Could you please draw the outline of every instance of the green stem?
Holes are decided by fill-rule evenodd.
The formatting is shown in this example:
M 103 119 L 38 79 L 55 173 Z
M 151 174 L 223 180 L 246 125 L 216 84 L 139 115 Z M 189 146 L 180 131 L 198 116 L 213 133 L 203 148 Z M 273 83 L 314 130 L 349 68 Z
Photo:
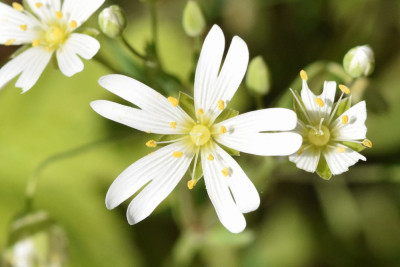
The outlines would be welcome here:
M 264 109 L 264 107 L 263 98 L 260 96 L 256 96 L 253 98 L 255 98 L 257 109 Z
M 131 46 L 124 36 L 120 36 L 122 37 L 120 39 L 127 49 L 133 54 L 141 59 L 146 61 L 147 59 L 146 57 L 139 52 L 133 47 Z
M 110 65 L 109 63 L 105 58 L 98 55 L 96 55 L 93 59 L 109 70 L 114 73 L 123 73 L 119 70 L 118 70 Z

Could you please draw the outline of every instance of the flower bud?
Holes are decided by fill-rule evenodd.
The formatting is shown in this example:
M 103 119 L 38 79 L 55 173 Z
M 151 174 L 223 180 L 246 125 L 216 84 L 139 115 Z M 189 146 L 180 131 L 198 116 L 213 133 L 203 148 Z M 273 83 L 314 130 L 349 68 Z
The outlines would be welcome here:
M 183 14 L 183 20 L 182 22 L 184 30 L 189 37 L 196 37 L 203 33 L 205 29 L 206 24 L 205 19 L 201 10 L 200 7 L 197 2 L 191 0 L 189 1 L 188 1 L 184 9 Z
M 270 88 L 270 75 L 269 70 L 266 64 L 261 56 L 257 56 L 250 61 L 247 73 L 245 82 L 247 87 L 250 91 L 259 95 L 265 95 L 269 92 Z
M 98 23 L 101 30 L 104 34 L 111 38 L 115 38 L 121 35 L 126 26 L 126 20 L 125 13 L 119 6 L 115 5 L 112 5 L 107 8 L 103 9 L 99 15 L 98 19 Z
M 373 71 L 375 62 L 374 55 L 373 51 L 370 46 L 366 45 L 358 46 L 350 49 L 344 57 L 343 61 L 343 65 L 346 72 L 354 78 L 357 78 L 362 76 L 366 76 L 370 75 Z

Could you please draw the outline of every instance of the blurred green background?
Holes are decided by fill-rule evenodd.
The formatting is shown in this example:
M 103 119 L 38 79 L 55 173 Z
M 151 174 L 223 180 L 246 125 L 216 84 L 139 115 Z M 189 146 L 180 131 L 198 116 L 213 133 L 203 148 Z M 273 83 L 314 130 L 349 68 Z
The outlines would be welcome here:
M 50 64 L 36 85 L 22 96 L 19 89 L 14 87 L 15 79 L 0 91 L 0 251 L 6 251 L 12 220 L 24 209 L 26 185 L 38 166 L 48 158 L 57 155 L 55 159 L 43 168 L 39 180 L 34 204 L 35 210 L 45 210 L 65 233 L 67 266 L 223 266 L 386 266 L 400 266 L 400 31 L 400 1 L 396 0 L 224 0 L 198 0 L 207 20 L 207 29 L 216 23 L 223 29 L 228 45 L 234 34 L 242 37 L 248 45 L 251 58 L 261 54 L 271 69 L 272 91 L 261 99 L 265 107 L 290 106 L 286 99 L 289 86 L 299 90 L 298 72 L 307 66 L 318 69 L 317 75 L 310 78 L 310 87 L 318 93 L 324 79 L 335 79 L 330 70 L 330 62 L 341 63 L 344 54 L 353 46 L 369 44 L 375 52 L 376 68 L 371 77 L 357 81 L 368 108 L 367 134 L 374 144 L 373 148 L 361 152 L 368 158 L 343 174 L 326 181 L 313 174 L 298 169 L 286 158 L 265 158 L 243 154 L 237 160 L 255 184 L 261 196 L 261 208 L 245 216 L 248 226 L 242 234 L 231 234 L 221 225 L 207 196 L 203 179 L 191 192 L 186 188 L 187 175 L 174 191 L 147 219 L 131 227 L 124 217 L 129 200 L 111 212 L 106 209 L 104 200 L 109 184 L 131 163 L 152 151 L 144 145 L 149 136 L 100 117 L 89 106 L 89 102 L 100 98 L 125 103 L 96 84 L 99 77 L 112 72 L 94 60 L 85 62 L 85 70 L 71 78 L 65 77 Z M 183 82 L 180 89 L 191 93 L 190 77 L 197 59 L 193 56 L 195 42 L 185 34 L 181 25 L 182 13 L 186 0 L 161 0 L 156 4 L 159 17 L 159 53 L 165 70 Z M 132 46 L 143 52 L 151 38 L 150 9 L 146 1 L 108 1 L 103 7 L 112 3 L 119 4 L 126 11 L 129 22 L 125 34 Z M 130 60 L 125 49 L 115 41 L 99 34 L 102 46 L 99 55 L 111 61 L 120 72 L 151 84 L 152 76 L 145 72 L 141 59 Z M 230 106 L 242 112 L 256 108 L 256 100 L 241 86 Z M 1 46 L 0 61 L 5 64 L 13 48 Z M 96 13 L 87 24 L 97 28 Z

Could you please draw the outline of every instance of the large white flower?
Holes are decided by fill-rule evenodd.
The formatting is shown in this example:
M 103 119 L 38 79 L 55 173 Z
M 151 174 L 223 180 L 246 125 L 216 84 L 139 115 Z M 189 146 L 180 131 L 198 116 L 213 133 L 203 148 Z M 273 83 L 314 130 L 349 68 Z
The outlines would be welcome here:
M 69 77 L 83 70 L 84 66 L 79 56 L 85 59 L 90 59 L 96 54 L 100 47 L 99 41 L 85 34 L 73 33 L 84 22 L 101 6 L 104 0 L 65 0 L 61 6 L 61 0 L 26 0 L 26 1 L 33 13 L 28 12 L 23 6 L 15 2 L 10 6 L 0 2 L 0 44 L 8 45 L 26 45 L 27 49 L 11 60 L 0 69 L 0 89 L 17 75 L 21 74 L 15 86 L 20 87 L 24 93 L 31 88 L 39 78 L 55 51 L 59 68 L 63 74 Z
M 185 174 L 194 158 L 193 170 L 196 170 L 197 162 L 201 161 L 207 192 L 223 225 L 229 230 L 235 233 L 243 231 L 246 224 L 243 214 L 257 209 L 260 201 L 257 190 L 237 163 L 219 144 L 244 152 L 259 155 L 288 155 L 297 151 L 301 144 L 301 135 L 289 132 L 274 132 L 295 129 L 297 117 L 293 111 L 281 108 L 258 110 L 218 122 L 218 116 L 223 112 L 240 84 L 246 71 L 249 56 L 247 46 L 243 40 L 236 36 L 233 39 L 221 70 L 220 69 L 225 43 L 223 32 L 216 24 L 211 30 L 205 40 L 197 67 L 194 88 L 194 111 L 191 118 L 183 109 L 176 98 L 172 97 L 167 98 L 138 81 L 122 75 L 108 75 L 100 78 L 99 82 L 101 86 L 139 107 L 134 108 L 103 100 L 94 101 L 90 104 L 96 112 L 107 118 L 142 131 L 173 136 L 173 140 L 158 142 L 151 140 L 146 145 L 152 148 L 163 142 L 170 144 L 141 159 L 131 165 L 113 182 L 106 196 L 106 206 L 111 210 L 146 185 L 144 189 L 132 200 L 127 211 L 128 223 L 135 224 L 146 218 L 173 189 Z M 191 190 L 197 181 L 193 177 L 187 184 Z M 261 133 L 266 131 L 275 131 L 272 133 Z
M 295 131 L 303 136 L 303 144 L 299 151 L 289 157 L 290 161 L 294 162 L 298 168 L 302 169 L 309 172 L 317 172 L 322 178 L 329 179 L 332 175 L 338 175 L 348 170 L 348 167 L 353 165 L 360 160 L 366 161 L 366 158 L 355 150 L 360 150 L 364 147 L 372 147 L 371 141 L 366 138 L 367 129 L 365 125 L 366 116 L 367 117 L 365 101 L 362 101 L 350 108 L 351 96 L 343 100 L 343 94 L 350 94 L 350 89 L 343 85 L 339 85 L 339 88 L 342 92 L 338 102 L 334 104 L 336 89 L 336 82 L 333 81 L 325 82 L 322 94 L 316 97 L 309 88 L 307 82 L 307 75 L 305 71 L 301 71 L 302 84 L 301 99 L 297 93 L 292 91 L 295 100 L 298 116 L 298 123 Z

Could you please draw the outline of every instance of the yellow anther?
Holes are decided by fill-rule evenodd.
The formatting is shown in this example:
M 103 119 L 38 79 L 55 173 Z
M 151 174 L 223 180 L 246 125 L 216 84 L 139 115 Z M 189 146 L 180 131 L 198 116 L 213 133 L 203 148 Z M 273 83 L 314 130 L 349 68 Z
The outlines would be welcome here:
M 26 31 L 27 30 L 27 26 L 28 25 L 24 24 L 19 26 L 21 30 Z
M 180 151 L 176 151 L 172 153 L 173 157 L 178 158 L 179 158 L 183 156 L 183 152 Z
M 192 190 L 197 182 L 197 180 L 195 179 L 191 180 L 189 180 L 187 184 L 189 190 Z
M 167 98 L 168 100 L 174 107 L 178 106 L 179 102 L 178 99 L 170 96 L 170 97 Z
M 36 2 L 35 5 L 37 8 L 40 8 L 44 5 L 42 3 L 38 2 Z
M 340 90 L 344 93 L 348 95 L 348 93 L 349 95 L 351 91 L 350 90 L 348 87 L 342 84 L 341 84 L 338 86 Z
M 221 172 L 222 172 L 222 173 L 225 177 L 229 175 L 229 168 L 228 167 L 224 167 Z
M 13 2 L 12 5 L 13 8 L 18 11 L 22 12 L 24 9 L 22 5 L 16 2 Z
M 75 20 L 71 20 L 70 25 L 71 28 L 75 29 L 77 26 L 77 22 Z
M 225 108 L 225 104 L 223 100 L 219 99 L 221 100 L 218 100 L 218 107 L 221 111 L 222 110 Z
M 324 108 L 324 101 L 320 98 L 317 97 L 316 99 L 315 97 L 315 101 L 318 106 L 322 108 L 323 106 Z
M 32 46 L 35 47 L 36 47 L 40 45 L 40 41 L 36 39 L 32 42 Z
M 222 134 L 226 133 L 227 130 L 225 126 L 221 126 L 220 129 L 220 133 Z
M 150 140 L 146 142 L 146 146 L 149 147 L 153 147 L 153 148 L 157 146 L 157 145 L 156 141 L 152 140 Z
M 364 139 L 362 142 L 362 143 L 365 147 L 372 148 L 372 142 L 368 139 Z
M 148 134 L 151 134 L 151 131 L 149 130 L 145 132 Z
M 16 39 L 10 39 L 6 40 L 7 41 L 3 44 L 6 46 L 9 46 L 15 43 L 16 41 Z
M 344 153 L 346 150 L 346 148 L 344 147 L 337 147 L 337 152 L 342 153 Z
M 56 11 L 56 13 L 55 13 L 57 18 L 60 19 L 63 17 L 63 13 L 60 11 Z
M 197 114 L 200 115 L 204 114 L 204 110 L 201 108 L 200 107 L 197 111 Z
M 302 70 L 301 69 L 300 74 L 301 79 L 307 81 L 308 80 L 308 76 L 306 72 L 307 71 Z
M 171 122 L 169 123 L 170 127 L 172 127 L 174 129 L 176 129 L 177 122 Z
M 342 118 L 342 124 L 347 124 L 349 119 L 350 118 L 346 115 L 343 115 Z
M 297 155 L 300 156 L 303 152 L 305 147 L 303 146 L 301 146 L 297 152 Z
M 211 154 L 209 154 L 207 158 L 207 159 L 211 161 L 214 160 L 214 156 Z

